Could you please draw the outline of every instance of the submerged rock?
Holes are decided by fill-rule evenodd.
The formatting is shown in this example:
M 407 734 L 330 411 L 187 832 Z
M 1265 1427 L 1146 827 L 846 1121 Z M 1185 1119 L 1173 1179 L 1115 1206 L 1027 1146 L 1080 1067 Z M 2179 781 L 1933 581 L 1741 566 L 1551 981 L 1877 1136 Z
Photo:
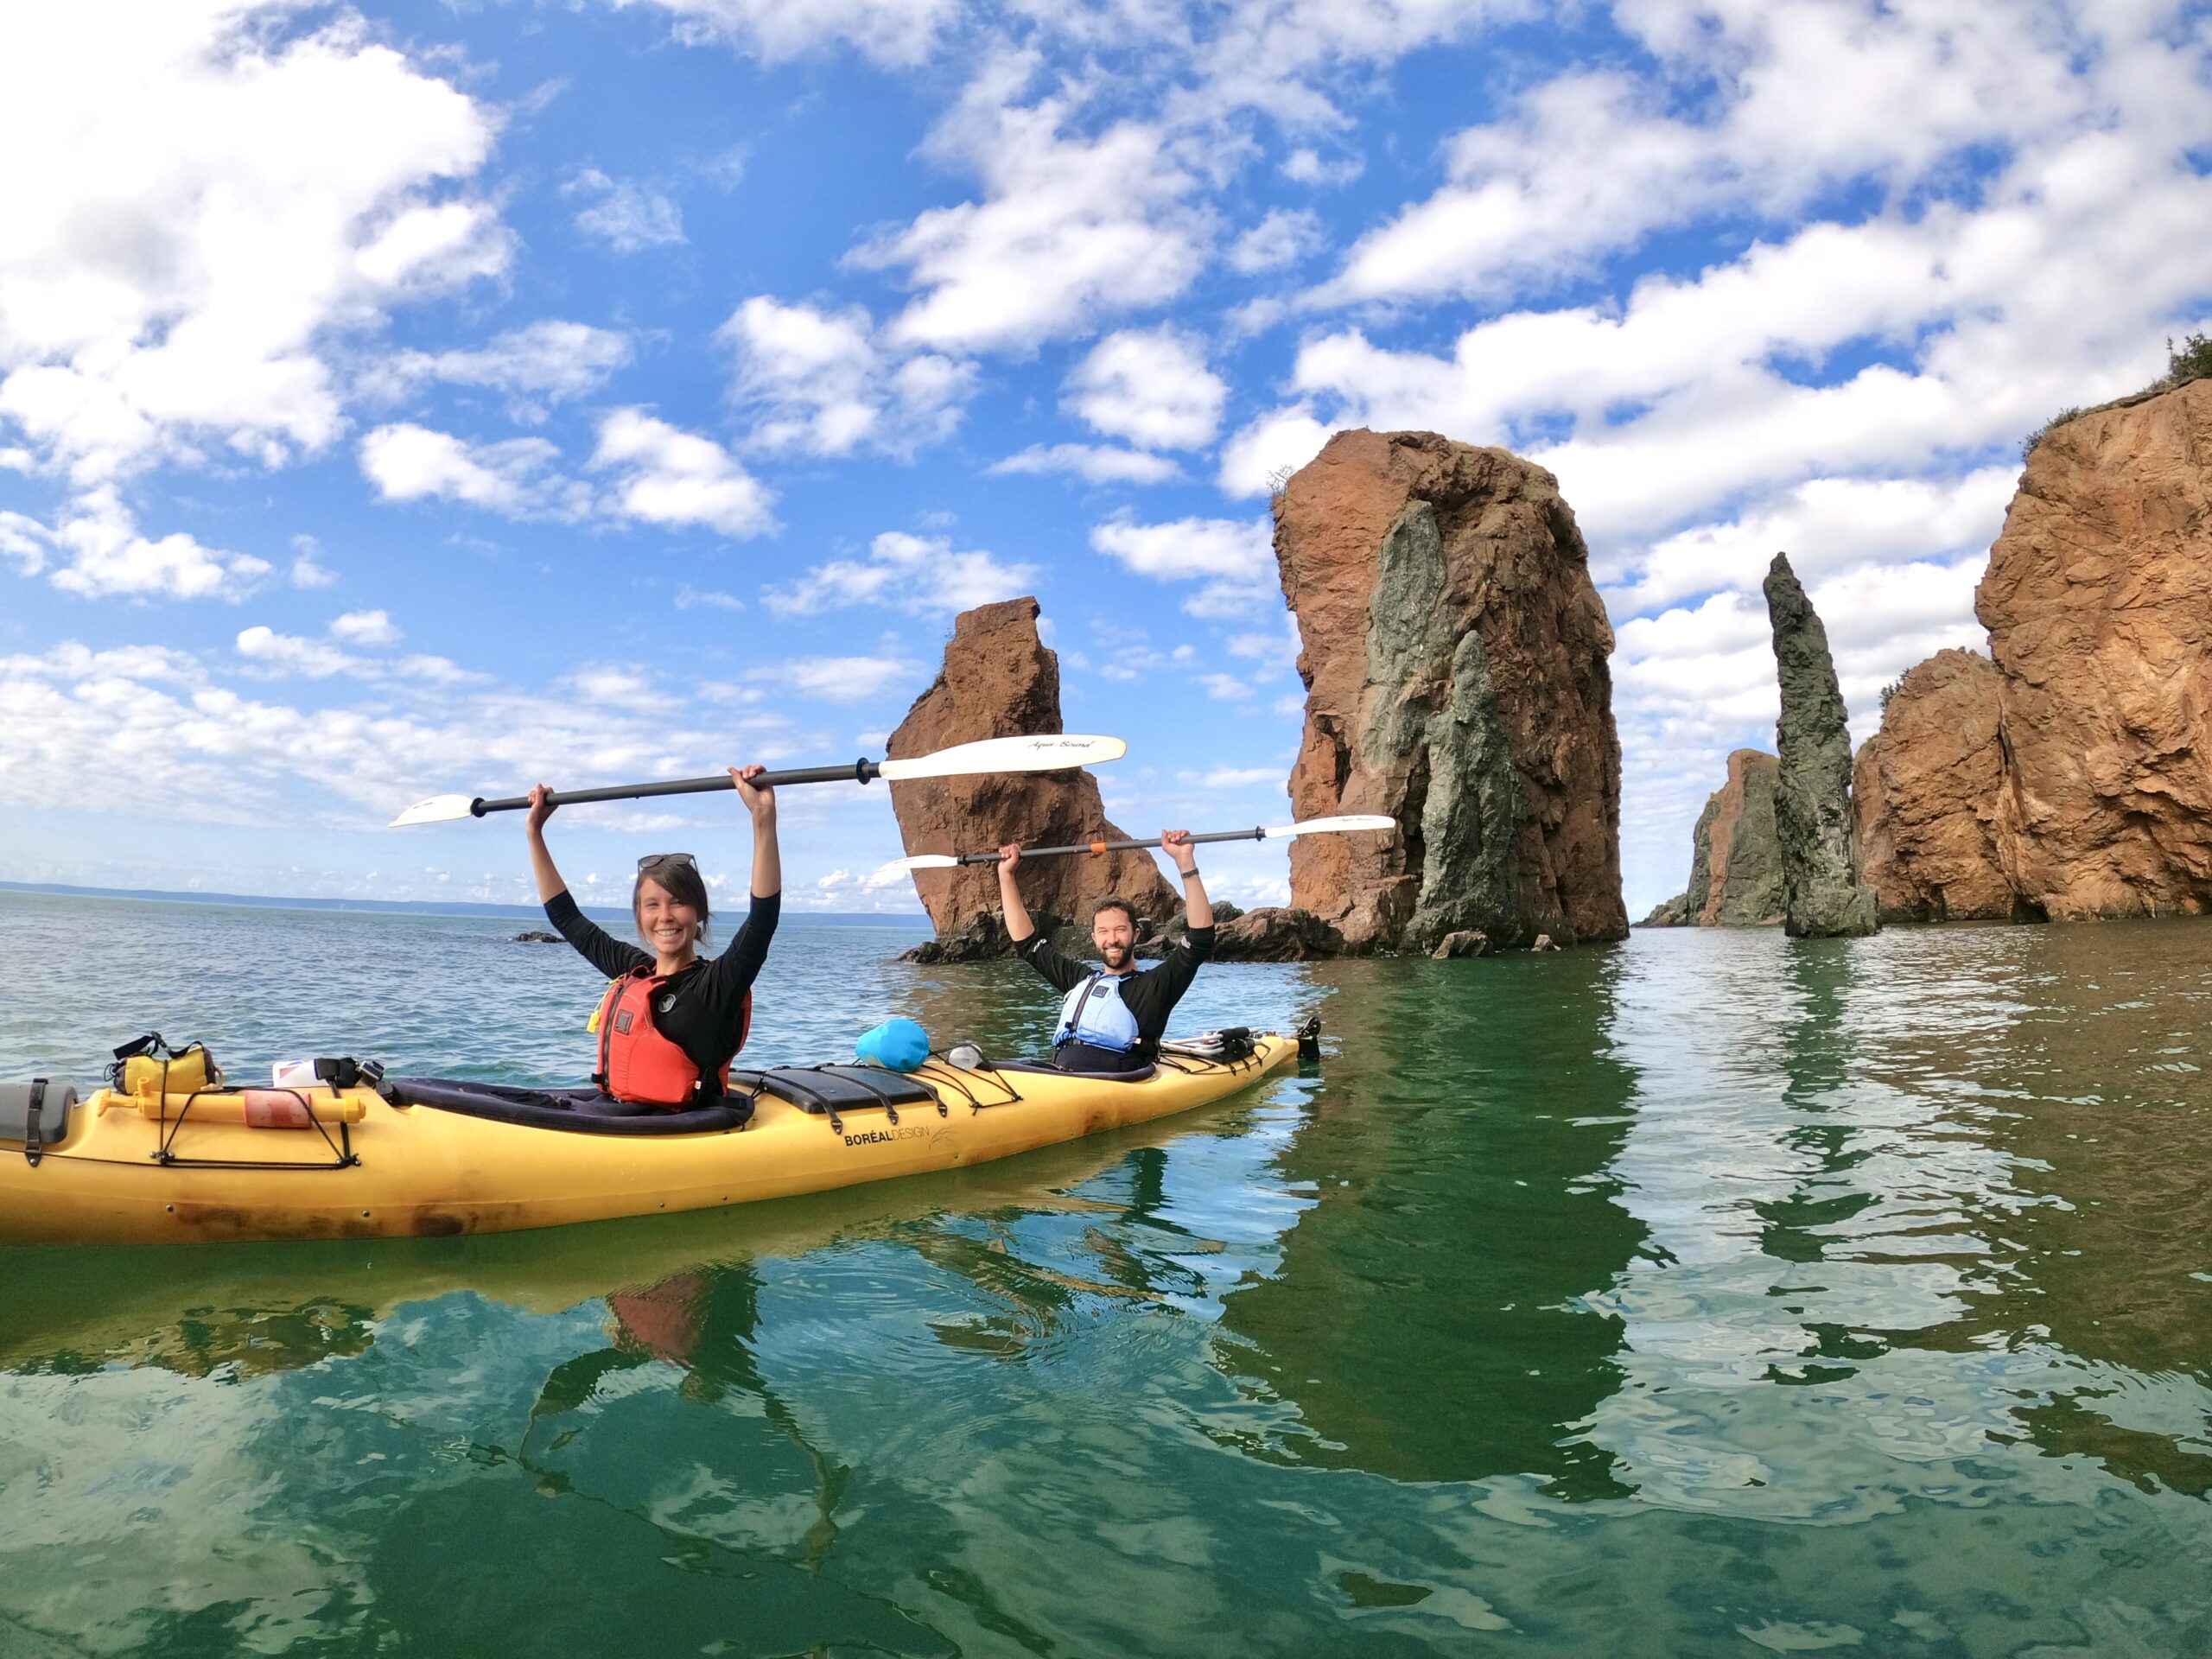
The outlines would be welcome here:
M 2023 918 L 2031 913 L 2014 892 L 2003 868 L 1996 825 L 2004 787 L 2004 756 L 1999 734 L 2000 675 L 1988 658 L 1952 648 L 1912 668 L 1891 695 L 1878 731 L 1862 746 L 1854 766 L 1853 796 L 1863 879 L 1876 888 L 1879 916 L 1885 922 Z
M 563 943 L 563 936 L 556 932 L 542 931 L 526 931 L 515 935 L 513 942 L 557 944 Z
M 1292 902 L 1339 929 L 1351 950 L 1427 949 L 1452 931 L 1479 929 L 1500 944 L 1523 945 L 1541 931 L 1573 941 L 1619 938 L 1627 931 L 1618 863 L 1619 751 L 1610 706 L 1611 628 L 1588 573 L 1586 549 L 1551 474 L 1504 450 L 1457 444 L 1430 432 L 1382 433 L 1343 431 L 1289 480 L 1276 508 L 1275 554 L 1304 645 L 1298 664 L 1307 690 L 1305 731 L 1290 787 L 1297 817 L 1374 811 L 1397 820 L 1397 837 L 1352 835 L 1301 838 L 1291 847 Z
M 1262 906 L 1245 912 L 1217 931 L 1211 959 L 1220 961 L 1290 961 L 1345 955 L 1347 942 L 1338 929 L 1306 910 L 1289 906 Z
M 1025 597 L 972 608 L 957 617 L 940 673 L 889 738 L 887 756 L 903 759 L 982 739 L 1062 731 L 1058 658 L 1038 637 L 1038 601 Z M 1087 771 L 1070 773 L 1009 773 L 891 784 L 890 793 L 907 855 L 971 851 L 1007 842 L 1059 845 L 1130 837 L 1104 817 L 1096 782 Z M 1039 929 L 1050 934 L 1070 924 L 1088 930 L 1094 904 L 1110 894 L 1128 899 L 1141 917 L 1161 921 L 1179 910 L 1179 899 L 1147 851 L 1043 858 L 1020 867 L 1025 904 Z M 974 960 L 1011 954 L 1000 911 L 996 868 L 988 865 L 913 873 L 916 889 L 936 928 L 938 953 L 913 961 Z
M 1429 954 L 1436 960 L 1485 957 L 1491 953 L 1491 945 L 1487 935 L 1478 930 L 1460 930 L 1446 934 Z
M 1656 908 L 1640 925 L 1764 925 L 1781 921 L 1784 901 L 1780 847 L 1775 817 L 1775 794 L 1780 770 L 1777 758 L 1756 749 L 1741 749 L 1728 756 L 1726 782 L 1708 798 L 1694 830 L 1690 883 L 1684 893 Z
M 1784 555 L 1777 552 L 1764 582 L 1781 696 L 1775 812 L 1783 885 L 1783 926 L 1797 937 L 1849 937 L 1872 933 L 1878 929 L 1875 892 L 1859 880 L 1850 796 L 1853 758 L 1845 710 L 1824 629 Z

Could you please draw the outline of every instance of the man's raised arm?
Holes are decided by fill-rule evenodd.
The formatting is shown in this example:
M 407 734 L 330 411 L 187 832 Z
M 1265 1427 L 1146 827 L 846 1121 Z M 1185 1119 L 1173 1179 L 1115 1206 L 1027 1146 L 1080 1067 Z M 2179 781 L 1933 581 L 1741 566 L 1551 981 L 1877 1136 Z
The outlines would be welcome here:
M 1206 930 L 1214 926 L 1211 906 L 1197 867 L 1195 849 L 1188 830 L 1163 831 L 1160 845 L 1170 854 L 1182 877 L 1186 912 L 1185 925 L 1190 930 Z
M 1011 943 L 1018 947 L 1033 935 L 1035 928 L 1019 892 L 1014 871 L 1021 855 L 1019 844 L 1007 842 L 999 849 L 998 876 L 1005 923 Z

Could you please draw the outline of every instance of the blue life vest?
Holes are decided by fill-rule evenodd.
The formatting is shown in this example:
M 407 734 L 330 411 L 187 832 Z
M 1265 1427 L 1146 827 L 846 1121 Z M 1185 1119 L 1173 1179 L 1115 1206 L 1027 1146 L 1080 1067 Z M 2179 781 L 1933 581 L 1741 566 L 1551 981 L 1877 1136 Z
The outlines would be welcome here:
M 1055 1049 L 1073 1041 L 1116 1052 L 1128 1052 L 1137 1046 L 1141 1038 L 1135 1017 L 1121 998 L 1120 976 L 1096 973 L 1069 992 L 1064 999 L 1054 1037 Z

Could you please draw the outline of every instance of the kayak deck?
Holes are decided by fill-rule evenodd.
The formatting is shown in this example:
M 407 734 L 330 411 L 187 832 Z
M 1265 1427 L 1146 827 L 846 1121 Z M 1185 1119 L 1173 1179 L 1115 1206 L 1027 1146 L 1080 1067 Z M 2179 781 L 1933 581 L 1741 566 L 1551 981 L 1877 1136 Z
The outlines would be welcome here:
M 35 1165 L 19 1150 L 0 1147 L 0 1242 L 20 1243 L 178 1242 L 436 1236 L 503 1231 L 747 1203 L 977 1164 L 1209 1104 L 1274 1073 L 1297 1053 L 1295 1037 L 1262 1035 L 1249 1057 L 1230 1064 L 1175 1058 L 1142 1082 L 1116 1082 L 1049 1071 L 960 1071 L 937 1058 L 906 1078 L 924 1087 L 922 1102 L 812 1110 L 766 1091 L 744 1124 L 689 1135 L 579 1134 L 419 1105 L 394 1105 L 368 1088 L 308 1091 L 315 1123 L 301 1128 L 258 1128 L 246 1121 L 240 1096 L 172 1096 L 149 1116 L 139 1100 L 102 1090 L 78 1106 L 65 1139 L 48 1145 Z

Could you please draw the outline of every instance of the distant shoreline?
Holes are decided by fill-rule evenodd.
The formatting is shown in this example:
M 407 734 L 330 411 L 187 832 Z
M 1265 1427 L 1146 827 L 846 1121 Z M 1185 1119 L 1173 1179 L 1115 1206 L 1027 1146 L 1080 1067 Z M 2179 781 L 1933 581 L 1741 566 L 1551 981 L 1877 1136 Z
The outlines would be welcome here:
M 467 901 L 399 901 L 118 889 L 56 884 L 0 880 L 0 893 L 292 911 L 418 916 L 545 922 L 542 907 Z M 863 926 L 926 932 L 930 929 L 927 916 L 854 912 L 810 912 L 785 909 L 780 918 L 783 925 Z M 585 913 L 620 920 L 626 919 L 626 911 L 588 906 Z

